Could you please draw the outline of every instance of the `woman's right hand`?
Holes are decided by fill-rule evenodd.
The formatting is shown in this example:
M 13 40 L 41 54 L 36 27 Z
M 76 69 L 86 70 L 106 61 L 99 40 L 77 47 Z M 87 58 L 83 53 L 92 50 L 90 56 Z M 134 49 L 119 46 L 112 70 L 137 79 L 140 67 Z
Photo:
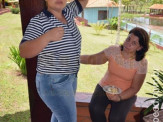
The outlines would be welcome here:
M 64 33 L 64 29 L 61 27 L 56 27 L 58 28 L 54 28 L 50 30 L 44 34 L 37 38 L 36 39 L 27 41 L 21 44 L 19 48 L 20 49 L 20 53 L 21 57 L 27 58 L 31 58 L 37 55 L 47 46 L 50 41 L 58 41 L 62 39 Z
M 115 102 L 117 102 L 121 101 L 121 100 L 120 96 L 116 94 L 112 94 L 106 93 L 106 97 L 107 96 L 109 100 L 111 100 Z
M 109 100 L 112 100 L 110 99 L 116 95 L 112 94 L 106 92 L 106 96 L 107 96 Z
M 57 27 L 55 28 L 54 28 L 50 30 L 46 33 L 47 35 L 48 40 L 49 42 L 52 41 L 57 41 L 61 40 L 64 34 L 64 28 L 62 27 Z

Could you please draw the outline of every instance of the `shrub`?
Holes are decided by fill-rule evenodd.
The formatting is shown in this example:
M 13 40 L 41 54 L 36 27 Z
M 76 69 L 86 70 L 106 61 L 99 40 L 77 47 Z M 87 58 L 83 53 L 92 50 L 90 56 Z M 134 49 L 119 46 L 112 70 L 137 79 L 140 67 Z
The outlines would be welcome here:
M 145 115 L 149 113 L 149 112 L 153 110 L 154 107 L 158 107 L 159 111 L 161 109 L 163 102 L 163 71 L 161 70 L 154 70 L 154 76 L 152 78 L 154 82 L 153 83 L 147 82 L 148 84 L 154 87 L 154 91 L 153 89 L 152 93 L 145 93 L 152 96 L 153 97 L 155 98 L 150 98 L 145 101 L 154 100 L 153 104 L 151 104 L 146 110 L 145 108 L 144 115 Z
M 11 12 L 14 14 L 18 14 L 20 11 L 20 9 L 18 8 L 11 8 Z
M 11 48 L 10 46 L 10 51 L 9 58 L 17 64 L 20 70 L 23 75 L 27 75 L 26 64 L 25 59 L 20 56 L 20 52 L 19 49 L 13 46 Z
M 99 23 L 101 22 L 97 22 L 96 24 L 90 24 L 93 29 L 95 30 L 97 35 L 100 35 L 101 31 L 107 27 L 107 24 L 102 23 L 104 22 Z
M 108 19 L 110 29 L 117 29 L 118 25 L 118 18 L 116 17 L 112 17 L 114 18 Z

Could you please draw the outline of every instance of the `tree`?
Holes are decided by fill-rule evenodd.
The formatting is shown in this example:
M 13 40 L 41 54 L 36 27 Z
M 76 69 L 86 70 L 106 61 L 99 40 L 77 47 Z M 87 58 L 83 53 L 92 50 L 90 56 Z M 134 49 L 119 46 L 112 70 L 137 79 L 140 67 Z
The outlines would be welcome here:
M 139 10 L 140 14 L 143 7 L 144 6 L 146 1 L 144 0 L 140 0 L 139 5 Z
M 118 26 L 117 31 L 116 44 L 118 44 L 120 39 L 120 29 L 121 15 L 121 9 L 122 5 L 121 4 L 122 0 L 119 0 L 119 6 L 118 19 Z
M 163 4 L 163 1 L 161 0 L 152 0 L 152 4 Z
M 118 3 L 118 0 L 111 0 L 113 1 L 117 3 Z
M 128 7 L 131 2 L 130 0 L 122 0 L 122 4 L 126 5 L 125 6 L 125 10 L 126 8 L 127 6 L 127 13 L 128 11 Z

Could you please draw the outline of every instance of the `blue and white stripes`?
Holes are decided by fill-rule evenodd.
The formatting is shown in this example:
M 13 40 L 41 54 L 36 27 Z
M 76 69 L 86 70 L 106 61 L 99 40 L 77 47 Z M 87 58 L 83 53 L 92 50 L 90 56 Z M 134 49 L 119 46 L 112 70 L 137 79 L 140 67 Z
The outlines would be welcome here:
M 82 10 L 80 3 L 76 0 L 67 5 L 64 9 L 63 12 L 63 16 L 64 14 L 66 21 L 67 19 L 67 24 L 62 23 L 49 12 L 46 10 L 43 11 L 39 14 L 32 18 L 25 32 L 23 39 L 21 43 L 25 41 L 32 40 L 37 38 L 48 31 L 49 30 L 56 27 L 63 27 L 64 29 L 64 35 L 62 39 L 63 40 L 56 41 L 52 41 L 44 48 L 42 52 L 39 53 L 38 57 L 37 66 L 37 70 L 39 73 L 50 74 L 68 74 L 77 73 L 79 69 L 79 61 L 81 46 L 81 36 L 79 31 L 74 21 L 74 17 L 76 17 Z

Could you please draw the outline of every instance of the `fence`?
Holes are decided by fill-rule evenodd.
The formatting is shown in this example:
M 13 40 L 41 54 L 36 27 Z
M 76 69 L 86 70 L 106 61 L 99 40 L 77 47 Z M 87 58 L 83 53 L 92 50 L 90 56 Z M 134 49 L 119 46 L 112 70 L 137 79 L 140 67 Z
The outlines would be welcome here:
M 139 25 L 131 23 L 127 23 L 126 21 L 122 21 L 121 28 L 122 29 L 127 30 L 125 31 L 129 31 L 135 27 L 140 27 L 147 31 L 148 32 L 150 36 L 150 40 L 154 43 L 162 47 L 163 47 L 163 32 L 161 33 L 157 32 L 146 27 L 143 27 Z

